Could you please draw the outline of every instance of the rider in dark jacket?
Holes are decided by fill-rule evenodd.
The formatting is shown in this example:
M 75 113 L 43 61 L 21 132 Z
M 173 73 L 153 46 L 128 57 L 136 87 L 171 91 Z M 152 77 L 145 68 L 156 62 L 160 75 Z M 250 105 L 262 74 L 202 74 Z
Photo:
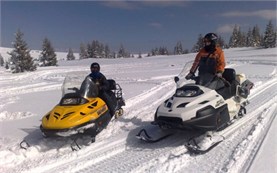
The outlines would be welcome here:
M 107 93 L 109 89 L 109 83 L 106 78 L 100 71 L 100 65 L 98 63 L 94 62 L 93 64 L 92 62 L 90 69 L 91 69 L 91 73 L 89 75 L 94 82 L 98 85 L 99 91 L 99 97 L 104 100 L 107 105 L 109 110 L 111 114 L 111 116 L 113 116 L 115 112 L 116 105 L 113 103 L 111 98 L 109 94 Z

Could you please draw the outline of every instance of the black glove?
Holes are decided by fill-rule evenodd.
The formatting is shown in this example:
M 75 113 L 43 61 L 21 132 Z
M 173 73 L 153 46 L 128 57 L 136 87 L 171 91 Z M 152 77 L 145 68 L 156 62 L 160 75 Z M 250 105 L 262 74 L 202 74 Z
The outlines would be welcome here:
M 222 74 L 223 73 L 219 72 L 215 74 L 217 75 L 216 76 L 220 78 L 222 78 Z
M 193 78 L 192 77 L 195 75 L 191 72 L 187 74 L 185 78 L 188 80 Z

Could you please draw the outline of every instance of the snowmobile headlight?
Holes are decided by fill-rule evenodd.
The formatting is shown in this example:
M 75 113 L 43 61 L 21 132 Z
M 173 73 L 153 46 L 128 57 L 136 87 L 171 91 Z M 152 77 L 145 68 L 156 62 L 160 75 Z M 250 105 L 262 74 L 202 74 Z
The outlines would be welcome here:
M 179 97 L 192 97 L 196 95 L 197 93 L 197 91 L 195 90 L 177 90 L 176 92 L 176 96 Z
M 69 97 L 71 98 L 62 98 L 62 99 L 60 103 L 60 105 L 80 105 L 84 104 L 88 102 L 86 99 L 77 97 L 71 97 L 73 98 Z
M 98 110 L 97 109 L 97 114 L 100 115 L 104 113 L 107 109 L 107 106 L 105 104 L 103 107 Z

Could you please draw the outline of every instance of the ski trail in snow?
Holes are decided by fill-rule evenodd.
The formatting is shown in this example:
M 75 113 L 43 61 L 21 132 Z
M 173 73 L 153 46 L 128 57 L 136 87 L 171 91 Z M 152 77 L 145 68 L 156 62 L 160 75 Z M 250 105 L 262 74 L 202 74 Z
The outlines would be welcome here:
M 137 101 L 131 105 L 142 108 L 141 109 L 131 110 L 128 113 L 128 108 L 124 117 L 119 120 L 114 121 L 105 129 L 106 133 L 100 133 L 97 137 L 97 142 L 94 144 L 92 144 L 93 148 L 99 144 L 103 143 L 104 144 L 98 147 L 102 147 L 99 151 L 99 156 L 96 152 L 96 157 L 88 156 L 88 158 L 96 158 L 92 161 L 96 163 L 96 160 L 102 160 L 98 158 L 106 159 L 112 156 L 112 153 L 117 154 L 124 151 L 124 147 L 127 135 L 126 129 L 128 125 L 125 118 L 131 118 L 131 120 L 138 115 L 143 113 L 143 111 L 151 110 L 155 110 L 154 108 L 161 102 L 171 95 L 172 93 L 168 91 L 168 94 L 164 94 L 174 86 L 173 80 L 169 80 L 164 82 L 149 90 L 143 93 L 132 99 Z M 107 143 L 114 143 L 109 140 L 106 142 L 107 138 L 112 136 L 112 134 L 117 133 L 121 134 L 118 131 L 118 126 L 124 126 L 122 133 L 124 131 L 122 139 L 125 141 L 121 141 L 120 145 L 115 149 L 108 147 L 108 151 L 104 152 L 103 146 L 111 146 Z M 62 159 L 54 165 L 52 162 L 53 167 L 57 167 L 69 162 L 70 159 Z M 73 159 L 71 164 L 78 163 L 78 160 L 83 160 L 85 156 L 83 153 L 81 158 L 72 157 Z M 44 158 L 50 158 L 47 153 L 43 153 L 45 157 L 43 158 L 37 158 L 37 162 L 43 162 Z M 44 169 L 43 165 L 37 169 L 33 172 L 39 172 Z M 28 163 L 24 163 L 25 167 L 31 168 L 34 165 L 28 165 Z M 129 123 L 130 129 L 135 124 L 131 121 Z M 160 94 L 159 100 L 152 96 Z M 152 112 L 150 119 L 152 119 L 154 115 Z M 149 116 L 149 112 L 147 112 L 146 116 Z M 64 152 L 59 152 L 56 154 L 61 154 Z M 141 124 L 141 119 L 140 121 L 137 125 Z M 50 167 L 47 165 L 45 169 Z M 82 150 L 78 152 L 82 152 Z M 44 171 L 48 172 L 47 170 Z
M 199 172 L 229 172 L 229 165 L 233 165 L 232 162 L 241 163 L 236 161 L 236 157 L 232 157 L 232 152 L 238 152 L 242 153 L 248 150 L 246 150 L 239 147 L 240 143 L 249 137 L 248 131 L 252 128 L 253 124 L 259 119 L 259 115 L 263 113 L 265 108 L 276 103 L 277 91 L 273 92 L 275 93 L 269 92 L 273 90 L 272 89 L 277 87 L 277 84 L 274 79 L 260 86 L 260 90 L 270 84 L 270 88 L 261 92 L 257 94 L 250 99 L 250 105 L 247 106 L 248 113 L 236 123 L 228 127 L 223 131 L 228 130 L 226 135 L 230 135 L 230 137 L 216 147 L 216 150 L 212 150 L 204 155 L 196 156 L 197 161 L 192 162 L 188 167 L 184 167 L 178 172 L 182 172 L 185 170 L 193 170 L 194 166 L 205 163 L 205 160 L 209 160 L 212 159 L 212 163 L 206 164 L 202 166 L 206 169 L 199 169 Z M 209 167 L 209 164 L 214 166 L 216 168 L 221 168 L 221 170 L 215 170 L 211 167 Z M 227 154 L 225 148 L 229 148 L 228 152 Z M 244 167 L 241 164 L 240 167 Z M 252 152 L 252 150 L 248 151 Z M 272 116 L 272 114 L 269 115 Z
M 46 172 L 69 172 L 73 171 L 80 172 L 93 172 L 96 170 L 100 172 L 109 172 L 111 169 L 117 172 L 125 171 L 129 169 L 130 172 L 161 172 L 166 171 L 166 172 L 192 170 L 193 165 L 199 164 L 208 157 L 215 157 L 215 150 L 210 152 L 213 154 L 202 155 L 196 158 L 192 158 L 186 153 L 186 149 L 182 145 L 184 139 L 179 137 L 179 138 L 173 140 L 171 137 L 170 143 L 166 140 L 159 144 L 150 146 L 145 144 L 141 150 L 128 149 L 124 140 L 115 147 L 108 147 L 103 149 L 99 149 L 99 153 L 106 153 L 100 156 L 96 154 L 97 158 L 92 153 L 84 156 L 80 154 L 79 156 L 69 161 L 59 162 L 50 170 L 44 169 L 42 166 L 34 170 L 43 170 Z M 254 99 L 253 103 L 260 103 L 250 108 L 250 114 L 254 114 L 257 107 L 259 107 L 269 101 L 268 94 L 272 95 L 277 94 L 268 92 L 269 89 L 276 87 L 276 79 L 273 79 L 257 88 L 258 93 L 255 94 L 251 97 L 250 102 Z M 101 143 L 110 143 L 111 140 L 107 138 L 102 138 Z M 176 168 L 176 161 L 185 166 L 181 168 Z M 138 99 L 135 105 L 146 106 L 144 105 L 140 105 L 143 99 Z M 214 165 L 222 165 L 222 162 L 217 159 L 212 162 L 219 162 Z M 160 165 L 158 171 L 156 165 L 152 170 L 150 164 Z M 208 167 L 204 170 L 215 171 L 214 168 Z M 135 111 L 133 112 L 129 112 L 128 116 L 138 113 Z M 137 96 L 143 98 L 144 98 L 148 95 L 146 92 L 144 96 Z M 122 136 L 120 139 L 127 137 L 122 132 Z M 150 107 L 154 107 L 153 105 L 145 109 L 151 111 Z M 181 153 L 173 156 L 174 152 L 179 152 Z M 141 146 L 138 144 L 133 144 L 137 147 Z M 106 166 L 110 164 L 114 165 L 112 167 Z M 153 93 L 157 94 L 156 90 L 153 90 Z M 263 102 L 257 101 L 262 98 Z M 116 139 L 119 137 L 115 135 L 114 138 Z M 167 159 L 159 159 L 157 158 L 169 158 Z M 227 157 L 223 161 L 229 160 Z M 220 155 L 216 152 L 216 156 Z M 68 166 L 60 166 L 65 164 Z M 149 102 L 145 103 L 145 104 L 149 104 Z M 151 149 L 147 149 L 148 146 Z M 82 161 L 86 160 L 86 162 Z M 261 89 L 266 88 L 268 89 Z

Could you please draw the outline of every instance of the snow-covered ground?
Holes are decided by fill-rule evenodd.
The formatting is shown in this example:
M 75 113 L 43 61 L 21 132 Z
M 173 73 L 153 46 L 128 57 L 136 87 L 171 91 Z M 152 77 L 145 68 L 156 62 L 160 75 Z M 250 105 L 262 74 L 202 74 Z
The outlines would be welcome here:
M 247 115 L 234 124 L 232 134 L 225 140 L 206 154 L 200 155 L 190 155 L 184 145 L 187 140 L 181 132 L 157 143 L 150 144 L 137 140 L 135 136 L 139 130 L 148 125 L 153 119 L 154 113 L 158 105 L 173 94 L 175 87 L 173 77 L 177 75 L 186 63 L 194 59 L 195 54 L 191 54 L 175 56 L 164 56 L 124 59 L 94 59 L 70 61 L 59 61 L 59 67 L 38 67 L 38 71 L 15 74 L 8 73 L 4 68 L 0 68 L 0 172 L 10 173 L 21 172 L 137 172 L 204 172 L 268 172 L 277 172 L 276 125 L 277 101 L 277 80 L 276 76 L 277 54 L 277 49 L 238 48 L 225 50 L 227 66 L 233 68 L 239 73 L 245 73 L 246 77 L 255 84 L 249 97 L 250 103 L 247 107 Z M 101 63 L 101 71 L 109 78 L 114 79 L 122 86 L 126 103 L 124 116 L 112 121 L 97 137 L 95 143 L 83 142 L 81 150 L 72 152 L 70 147 L 71 141 L 44 139 L 41 135 L 39 128 L 41 118 L 60 101 L 61 93 L 61 86 L 65 76 L 72 73 L 83 77 L 89 73 L 89 66 L 94 61 Z M 20 148 L 19 143 L 25 139 L 31 146 L 26 150 Z M 66 54 L 59 54 L 59 59 L 63 59 Z M 0 52 L 2 56 L 6 56 L 5 52 Z

